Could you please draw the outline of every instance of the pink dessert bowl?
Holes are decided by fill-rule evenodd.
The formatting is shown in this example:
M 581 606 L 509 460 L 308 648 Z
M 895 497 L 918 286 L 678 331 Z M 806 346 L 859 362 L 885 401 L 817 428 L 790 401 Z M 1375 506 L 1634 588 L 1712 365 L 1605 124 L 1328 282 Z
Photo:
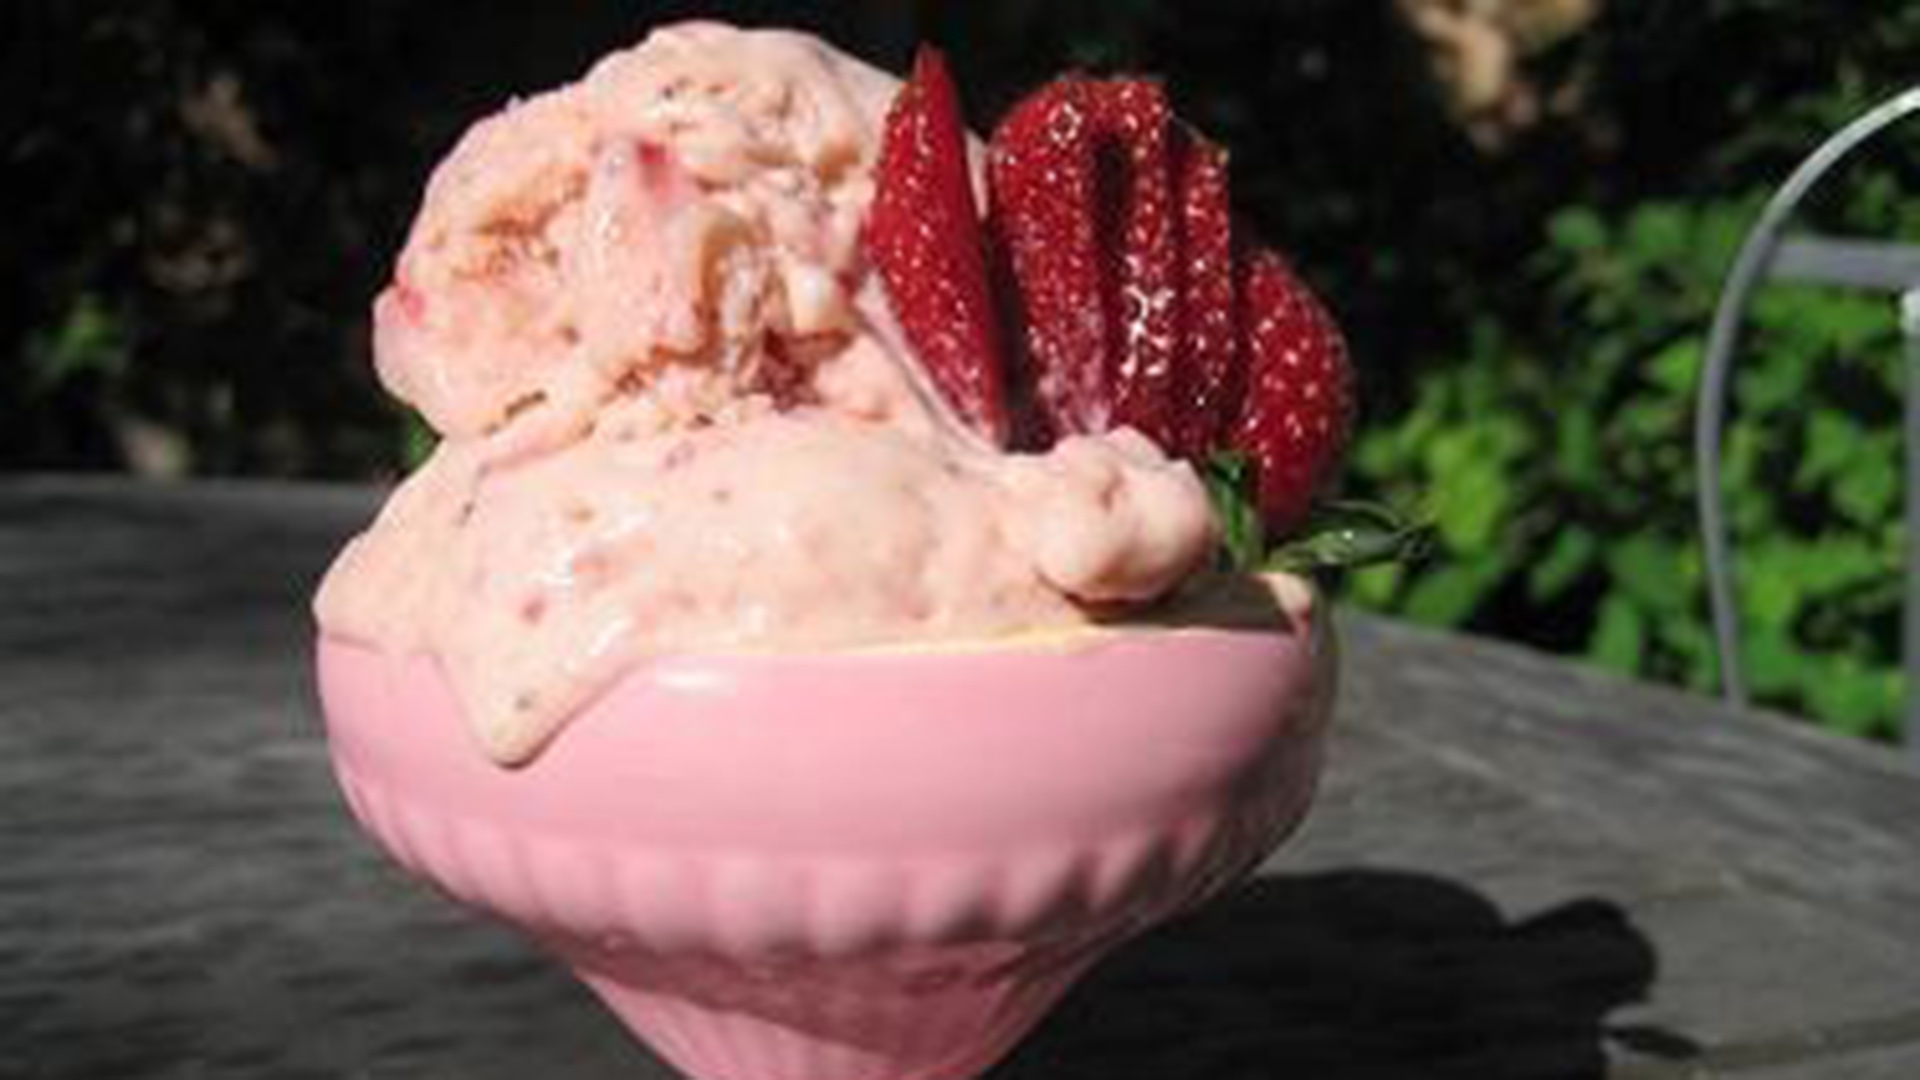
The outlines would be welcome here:
M 1331 630 L 1310 595 L 1263 628 L 1135 627 L 961 647 L 667 657 L 634 669 L 584 711 L 528 766 L 504 768 L 485 757 L 437 664 L 322 635 L 318 649 L 320 687 L 336 775 L 359 822 L 404 866 L 461 902 L 514 924 L 571 968 L 660 1056 L 699 1080 L 965 1080 L 1002 1058 L 1086 969 L 1116 945 L 1242 879 L 1300 823 L 1319 772 L 1334 686 Z

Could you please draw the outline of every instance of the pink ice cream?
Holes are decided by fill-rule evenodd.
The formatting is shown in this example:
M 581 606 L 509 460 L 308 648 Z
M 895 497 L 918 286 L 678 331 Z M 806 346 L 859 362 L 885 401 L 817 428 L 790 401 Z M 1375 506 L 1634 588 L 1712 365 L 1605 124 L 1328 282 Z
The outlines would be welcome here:
M 859 244 L 884 117 L 897 81 L 804 35 L 688 23 L 603 60 L 579 83 L 514 104 L 472 128 L 434 175 L 391 285 L 376 302 L 375 356 L 383 383 L 438 430 L 442 443 L 331 569 L 315 605 L 324 632 L 343 640 L 438 659 L 488 754 L 501 763 L 526 762 L 623 673 L 656 657 L 702 652 L 835 650 L 991 641 L 1107 625 L 1168 596 L 1210 559 L 1216 530 L 1205 491 L 1192 471 L 1131 430 L 1066 439 L 1042 455 L 1004 454 L 980 442 L 937 398 L 901 337 Z

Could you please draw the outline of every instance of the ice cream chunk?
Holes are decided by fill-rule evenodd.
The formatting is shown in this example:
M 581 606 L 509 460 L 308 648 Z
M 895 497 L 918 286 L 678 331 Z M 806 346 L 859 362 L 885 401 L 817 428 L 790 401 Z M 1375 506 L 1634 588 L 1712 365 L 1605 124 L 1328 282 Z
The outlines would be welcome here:
M 391 285 L 376 302 L 376 362 L 386 386 L 449 437 L 475 437 L 536 411 L 563 427 L 583 425 L 609 387 L 677 365 L 707 374 L 722 396 L 775 385 L 781 374 L 768 339 L 833 337 L 854 331 L 849 282 L 860 275 L 858 233 L 872 190 L 871 165 L 894 79 L 804 35 L 701 23 L 658 30 L 639 47 L 604 58 L 580 83 L 522 101 L 475 125 L 435 172 Z
M 1087 603 L 1147 600 L 1167 590 L 1188 568 L 1209 524 L 1187 468 L 1165 462 L 1145 440 L 1070 440 L 1050 457 L 958 455 L 941 443 L 891 427 L 827 414 L 773 414 L 632 442 L 602 436 L 506 470 L 483 473 L 473 447 L 451 442 L 397 495 L 371 533 L 346 552 L 321 598 L 321 618 L 336 632 L 438 653 L 495 755 L 513 761 L 532 753 L 565 715 L 639 657 L 669 652 L 840 648 L 910 640 L 982 638 L 1089 621 Z
M 860 237 L 892 78 L 801 34 L 688 23 L 603 60 L 579 83 L 514 105 L 475 126 L 434 174 L 393 281 L 376 303 L 376 361 L 387 388 L 422 412 L 444 441 L 330 571 L 315 606 L 327 634 L 440 661 L 490 756 L 507 763 L 527 761 L 584 705 L 632 666 L 663 655 L 701 651 L 845 649 L 992 639 L 1090 626 L 1165 596 L 1209 560 L 1216 532 L 1206 493 L 1192 471 L 1131 430 L 1065 439 L 1044 454 L 1003 454 L 981 443 L 931 392 L 862 256 Z

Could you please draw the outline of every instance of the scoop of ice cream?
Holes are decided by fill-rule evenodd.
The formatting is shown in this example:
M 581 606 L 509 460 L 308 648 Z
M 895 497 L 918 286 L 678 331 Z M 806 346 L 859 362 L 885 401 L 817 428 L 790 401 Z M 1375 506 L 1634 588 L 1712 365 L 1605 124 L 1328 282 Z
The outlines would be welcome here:
M 1064 439 L 1045 454 L 1005 454 L 983 444 L 941 402 L 902 337 L 860 246 L 877 147 L 896 81 L 804 35 L 696 24 L 668 28 L 598 64 L 580 83 L 515 104 L 476 125 L 435 173 L 391 285 L 376 302 L 375 358 L 388 389 L 418 409 L 445 439 L 329 572 L 315 606 L 326 633 L 439 660 L 493 758 L 523 762 L 628 667 L 662 655 L 711 650 L 816 650 L 981 639 L 1088 626 L 1169 593 L 1209 559 L 1216 532 L 1205 489 L 1190 469 L 1132 430 Z
M 805 35 L 699 23 L 663 28 L 633 50 L 610 55 L 575 85 L 515 103 L 473 127 L 434 174 L 391 285 L 376 301 L 376 360 L 385 385 L 447 436 L 477 437 L 536 411 L 560 426 L 583 424 L 606 388 L 677 365 L 707 375 L 720 396 L 778 387 L 783 365 L 774 340 L 844 335 L 853 329 L 849 283 L 859 272 L 858 233 L 872 190 L 870 171 L 880 126 L 895 80 Z
M 1188 469 L 1160 458 L 1150 444 L 1075 438 L 1047 457 L 959 457 L 932 441 L 892 427 L 825 414 L 770 413 L 752 420 L 635 441 L 599 437 L 511 469 L 486 472 L 473 448 L 451 442 L 396 495 L 371 533 L 348 549 L 320 597 L 320 617 L 331 629 L 355 638 L 395 640 L 396 622 L 414 627 L 406 646 L 437 653 L 459 687 L 489 750 L 507 761 L 531 755 L 565 716 L 640 656 L 697 651 L 828 649 L 922 639 L 974 639 L 1089 621 L 1086 603 L 1148 600 L 1170 589 L 1190 568 L 1209 525 Z

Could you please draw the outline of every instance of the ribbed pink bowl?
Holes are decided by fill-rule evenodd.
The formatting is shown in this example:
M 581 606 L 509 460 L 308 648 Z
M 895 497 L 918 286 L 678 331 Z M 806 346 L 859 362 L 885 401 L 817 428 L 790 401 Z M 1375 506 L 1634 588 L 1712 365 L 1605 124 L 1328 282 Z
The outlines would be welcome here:
M 1332 693 L 1332 652 L 1323 620 L 1307 616 L 1286 631 L 1166 630 L 1093 635 L 1071 644 L 943 651 L 711 656 L 666 660 L 630 673 L 527 767 L 507 770 L 484 758 L 437 666 L 322 637 L 320 682 L 337 776 L 359 820 L 400 862 L 462 901 L 516 924 L 573 968 L 635 1032 L 682 1070 L 702 1080 L 962 1080 L 1000 1058 L 1089 965 L 1117 943 L 1244 875 L 1299 822 L 1314 789 Z

